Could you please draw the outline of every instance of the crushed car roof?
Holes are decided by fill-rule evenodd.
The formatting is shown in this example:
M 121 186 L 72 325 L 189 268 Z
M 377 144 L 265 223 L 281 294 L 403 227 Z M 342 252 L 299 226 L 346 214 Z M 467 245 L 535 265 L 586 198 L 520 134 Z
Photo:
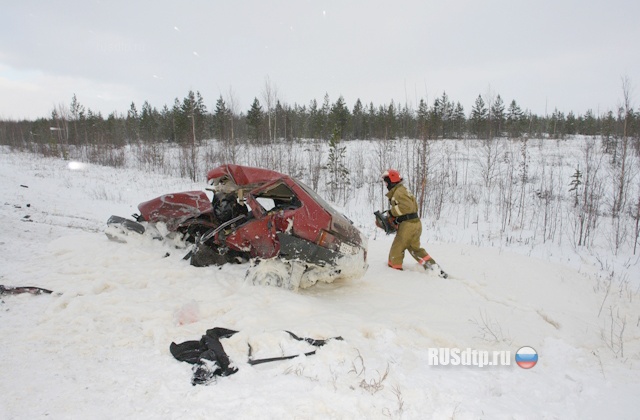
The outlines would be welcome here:
M 207 174 L 207 181 L 227 176 L 231 177 L 236 185 L 241 186 L 256 184 L 260 184 L 283 178 L 287 178 L 289 177 L 278 172 L 266 169 L 244 166 L 231 164 L 227 164 L 210 170 Z

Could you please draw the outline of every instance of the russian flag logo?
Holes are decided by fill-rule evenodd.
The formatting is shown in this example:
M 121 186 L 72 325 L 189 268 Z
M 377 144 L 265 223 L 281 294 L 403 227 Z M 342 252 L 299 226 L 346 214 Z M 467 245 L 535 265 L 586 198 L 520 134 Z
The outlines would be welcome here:
M 537 364 L 538 359 L 538 355 L 536 351 L 531 347 L 526 346 L 521 348 L 517 351 L 515 356 L 515 360 L 518 366 L 524 369 L 529 369 L 533 367 Z

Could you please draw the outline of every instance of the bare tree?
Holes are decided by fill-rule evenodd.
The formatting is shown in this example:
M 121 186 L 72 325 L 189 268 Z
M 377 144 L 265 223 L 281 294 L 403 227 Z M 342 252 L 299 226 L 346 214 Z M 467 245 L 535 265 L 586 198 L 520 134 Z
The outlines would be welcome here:
M 309 175 L 311 182 L 311 186 L 314 191 L 318 191 L 319 183 L 321 175 L 323 156 L 322 145 L 318 139 L 314 139 L 310 145 L 310 148 L 308 152 L 308 165 Z
M 619 216 L 623 208 L 626 201 L 626 187 L 629 183 L 628 156 L 628 147 L 629 141 L 628 130 L 630 113 L 632 112 L 631 99 L 631 84 L 629 79 L 625 75 L 622 79 L 623 103 L 619 110 L 625 114 L 622 116 L 623 122 L 623 131 L 620 161 L 620 167 L 618 175 L 613 182 L 616 182 L 613 200 L 612 215 L 615 218 Z
M 584 246 L 589 244 L 589 242 L 593 237 L 600 213 L 600 206 L 601 200 L 604 194 L 604 188 L 599 171 L 604 155 L 596 156 L 596 150 L 595 143 L 592 139 L 588 139 L 583 146 L 583 163 L 582 180 L 578 187 L 579 197 L 578 206 L 574 207 L 575 221 L 572 227 L 574 231 L 574 241 L 577 246 Z
M 528 206 L 525 205 L 526 191 L 526 186 L 529 180 L 529 165 L 528 142 L 528 136 L 523 136 L 520 149 L 520 157 L 518 178 L 520 185 L 519 206 L 520 226 L 524 226 L 524 220 L 525 210 Z
M 635 222 L 634 235 L 634 243 L 633 252 L 635 256 L 637 249 L 637 247 L 638 243 L 640 239 L 640 192 L 638 195 L 638 201 L 636 205 L 636 209 L 634 217 Z
M 630 121 L 633 111 L 631 103 L 631 83 L 628 77 L 622 77 L 622 83 L 623 103 L 619 107 L 618 116 L 618 120 L 622 122 L 622 136 L 619 155 L 617 162 L 618 168 L 613 167 L 614 173 L 617 168 L 617 174 L 612 177 L 613 182 L 612 221 L 613 226 L 612 237 L 615 252 L 617 253 L 620 248 L 627 238 L 628 234 L 628 227 L 624 220 L 625 216 L 624 211 L 627 200 L 627 195 L 633 176 L 632 157 L 629 151 L 629 135 Z
M 416 167 L 415 186 L 418 192 L 419 210 L 419 217 L 426 217 L 426 201 L 428 177 L 429 173 L 430 145 L 427 135 L 422 137 L 417 148 L 418 160 Z
M 274 113 L 275 109 L 275 105 L 277 102 L 277 88 L 270 80 L 269 76 L 265 76 L 265 82 L 264 89 L 262 95 L 264 102 L 267 108 L 266 112 L 268 121 L 269 138 L 270 142 L 275 139 L 276 127 L 276 119 Z
M 386 199 L 384 189 L 384 184 L 379 177 L 385 171 L 396 166 L 395 142 L 393 141 L 381 139 L 376 141 L 375 142 L 372 148 L 374 153 L 371 154 L 373 161 L 372 167 L 374 171 L 374 184 L 380 185 L 380 198 L 381 200 L 379 208 L 385 208 Z
M 60 154 L 64 159 L 68 158 L 69 123 L 71 116 L 68 108 L 64 103 L 59 103 L 53 110 L 51 118 L 53 123 L 50 127 L 50 136 L 51 134 L 50 148 L 56 150 L 50 150 L 48 154 L 55 155 Z
M 236 164 L 237 162 L 237 154 L 238 150 L 236 138 L 235 136 L 234 121 L 238 112 L 238 102 L 234 91 L 232 87 L 229 87 L 229 90 L 227 94 L 227 107 L 230 125 L 230 136 L 229 141 L 227 146 L 228 154 L 228 162 Z
M 484 96 L 485 103 L 488 111 L 487 125 L 488 131 L 488 138 L 490 142 L 493 138 L 493 133 L 492 129 L 493 121 L 493 113 L 495 97 L 495 92 L 492 90 L 491 85 L 488 85 L 487 90 Z
M 507 144 L 508 149 L 505 153 L 505 159 L 506 167 L 503 176 L 498 180 L 499 192 L 499 206 L 498 206 L 501 224 L 501 231 L 504 233 L 511 224 L 512 215 L 516 199 L 514 190 L 517 184 L 516 165 L 515 166 L 516 161 L 513 142 Z
M 499 173 L 499 160 L 501 152 L 501 145 L 495 139 L 486 139 L 481 142 L 481 149 L 478 164 L 480 168 L 483 184 L 488 190 L 492 189 L 495 180 Z

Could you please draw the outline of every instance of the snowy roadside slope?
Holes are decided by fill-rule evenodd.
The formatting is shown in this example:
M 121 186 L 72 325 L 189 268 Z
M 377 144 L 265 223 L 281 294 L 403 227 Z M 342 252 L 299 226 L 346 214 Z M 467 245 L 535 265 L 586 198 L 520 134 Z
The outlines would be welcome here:
M 2 297 L 0 308 L 0 418 L 78 417 L 193 418 L 385 418 L 635 418 L 635 398 L 640 391 L 637 301 L 615 300 L 628 316 L 624 358 L 614 358 L 600 334 L 608 332 L 607 309 L 617 294 L 612 291 L 602 306 L 604 291 L 595 292 L 597 274 L 493 249 L 451 244 L 429 245 L 428 249 L 455 278 L 447 281 L 421 272 L 407 256 L 404 273 L 390 270 L 384 264 L 391 236 L 369 241 L 370 268 L 363 279 L 318 286 L 298 293 L 244 284 L 244 266 L 193 268 L 181 259 L 184 251 L 141 237 L 124 244 L 109 242 L 101 231 L 109 214 L 132 214 L 138 202 L 161 193 L 199 188 L 183 180 L 146 177 L 140 172 L 91 167 L 83 171 L 70 171 L 63 161 L 19 155 L 0 155 L 2 205 L 0 209 L 0 284 L 42 286 L 56 291 L 55 295 Z M 207 329 L 217 326 L 240 330 L 237 335 L 222 342 L 240 371 L 207 387 L 190 386 L 191 366 L 174 360 L 168 350 L 170 342 L 198 339 Z M 494 367 L 428 366 L 427 348 L 450 347 L 515 351 L 524 344 L 536 348 L 541 360 L 532 370 L 523 370 L 515 365 Z M 324 338 L 342 336 L 345 341 L 332 341 L 312 356 L 252 367 L 246 364 L 247 347 L 250 343 L 257 358 L 309 351 L 285 337 L 285 328 L 301 336 Z

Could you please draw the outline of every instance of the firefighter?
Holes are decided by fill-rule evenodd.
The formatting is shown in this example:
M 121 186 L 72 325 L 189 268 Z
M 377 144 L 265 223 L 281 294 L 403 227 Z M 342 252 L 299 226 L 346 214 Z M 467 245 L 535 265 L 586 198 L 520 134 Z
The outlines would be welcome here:
M 393 169 L 389 169 L 382 174 L 382 179 L 385 183 L 388 191 L 386 195 L 389 200 L 390 209 L 389 213 L 395 218 L 395 222 L 398 226 L 397 234 L 393 242 L 389 253 L 388 266 L 395 269 L 402 270 L 402 266 L 405 250 L 408 250 L 411 256 L 417 260 L 425 269 L 435 269 L 443 277 L 447 277 L 445 273 L 438 267 L 433 259 L 420 244 L 420 238 L 422 231 L 422 225 L 417 213 L 418 209 L 417 203 L 415 198 L 407 189 L 403 183 L 403 179 L 398 171 Z

